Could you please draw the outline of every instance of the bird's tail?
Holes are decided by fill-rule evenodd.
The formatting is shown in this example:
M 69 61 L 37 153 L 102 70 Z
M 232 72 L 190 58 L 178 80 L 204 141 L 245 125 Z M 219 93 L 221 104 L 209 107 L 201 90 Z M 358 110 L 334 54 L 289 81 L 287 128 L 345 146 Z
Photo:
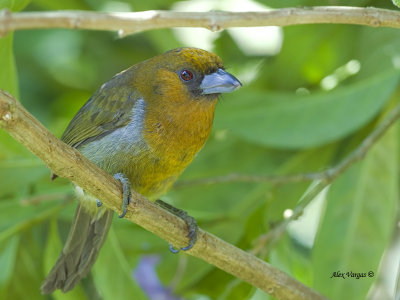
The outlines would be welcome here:
M 42 284 L 41 288 L 42 294 L 49 294 L 57 289 L 61 289 L 64 292 L 71 290 L 82 278 L 86 276 L 95 262 L 100 249 L 104 243 L 112 221 L 113 211 L 105 208 L 100 208 L 97 214 L 90 213 L 80 202 L 76 209 L 74 219 L 65 245 L 56 263 Z

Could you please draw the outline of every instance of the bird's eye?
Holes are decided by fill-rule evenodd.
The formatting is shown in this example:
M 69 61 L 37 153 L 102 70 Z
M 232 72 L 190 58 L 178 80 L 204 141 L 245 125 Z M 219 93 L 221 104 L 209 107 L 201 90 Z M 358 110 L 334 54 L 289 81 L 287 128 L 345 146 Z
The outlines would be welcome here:
M 180 72 L 180 78 L 185 81 L 189 81 L 193 79 L 194 76 L 192 72 L 188 70 L 185 69 Z

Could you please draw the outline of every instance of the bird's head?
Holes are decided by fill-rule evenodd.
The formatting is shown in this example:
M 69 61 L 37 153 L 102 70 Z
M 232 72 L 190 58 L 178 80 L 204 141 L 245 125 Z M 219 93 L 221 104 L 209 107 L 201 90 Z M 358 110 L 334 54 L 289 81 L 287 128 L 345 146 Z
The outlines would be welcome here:
M 222 61 L 218 56 L 210 52 L 196 48 L 177 48 L 143 62 L 136 67 L 140 77 L 135 79 L 143 85 L 138 87 L 145 99 L 150 99 L 161 98 L 158 96 L 165 96 L 174 101 L 178 102 L 182 101 L 201 100 L 215 101 L 221 93 L 226 93 L 231 92 L 241 87 L 241 82 L 229 73 L 225 71 Z

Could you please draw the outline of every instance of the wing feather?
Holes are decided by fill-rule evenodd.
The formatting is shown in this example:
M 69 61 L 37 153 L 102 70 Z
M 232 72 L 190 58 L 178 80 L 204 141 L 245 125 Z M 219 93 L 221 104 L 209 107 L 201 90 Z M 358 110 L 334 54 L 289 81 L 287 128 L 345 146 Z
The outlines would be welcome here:
M 78 148 L 89 142 L 100 138 L 110 133 L 119 128 L 127 125 L 131 120 L 131 113 L 136 101 L 141 97 L 126 81 L 128 75 L 126 71 L 117 75 L 99 89 L 94 94 L 78 112 L 71 121 L 60 139 L 72 147 Z

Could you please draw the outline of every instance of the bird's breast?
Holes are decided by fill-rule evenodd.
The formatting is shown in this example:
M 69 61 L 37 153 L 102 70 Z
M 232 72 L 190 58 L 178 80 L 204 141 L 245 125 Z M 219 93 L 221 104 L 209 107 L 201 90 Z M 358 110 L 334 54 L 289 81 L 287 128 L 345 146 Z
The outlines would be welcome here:
M 173 167 L 180 168 L 184 168 L 192 161 L 194 157 L 203 146 L 210 133 L 213 121 L 214 113 L 215 103 L 203 103 L 193 102 L 186 105 L 181 104 L 169 105 L 161 105 L 156 108 L 147 110 L 142 132 L 143 138 L 154 153 Z

